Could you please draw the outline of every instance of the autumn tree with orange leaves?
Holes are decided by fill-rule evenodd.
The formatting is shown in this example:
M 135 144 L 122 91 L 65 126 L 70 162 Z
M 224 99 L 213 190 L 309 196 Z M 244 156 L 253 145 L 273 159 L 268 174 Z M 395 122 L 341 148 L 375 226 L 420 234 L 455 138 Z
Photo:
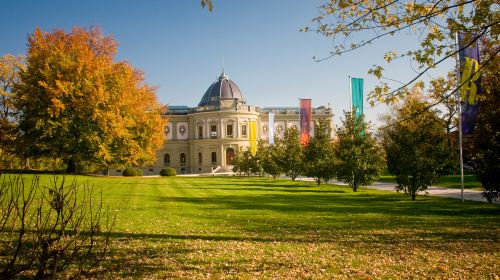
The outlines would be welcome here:
M 104 36 L 100 28 L 85 29 L 76 27 L 69 33 L 58 29 L 46 33 L 38 28 L 28 37 L 28 51 L 26 57 L 26 69 L 20 73 L 20 81 L 15 88 L 15 105 L 19 112 L 18 119 L 18 127 L 21 135 L 18 141 L 21 146 L 20 152 L 23 157 L 63 158 L 67 164 L 69 172 L 75 172 L 77 167 L 82 164 L 89 164 L 102 167 L 150 164 L 154 161 L 156 151 L 164 142 L 163 133 L 164 121 L 161 117 L 161 107 L 156 100 L 155 89 L 145 83 L 143 73 L 124 61 L 115 62 L 114 58 L 117 52 L 117 44 L 111 36 Z

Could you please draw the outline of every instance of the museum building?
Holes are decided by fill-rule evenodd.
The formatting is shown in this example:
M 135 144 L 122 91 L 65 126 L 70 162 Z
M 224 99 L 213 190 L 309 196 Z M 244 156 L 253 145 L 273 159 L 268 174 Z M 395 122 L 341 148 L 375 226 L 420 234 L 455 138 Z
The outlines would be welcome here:
M 261 108 L 247 105 L 244 97 L 239 87 L 223 72 L 220 76 L 207 90 L 196 107 L 180 106 L 169 106 L 164 116 L 168 121 L 165 128 L 166 140 L 164 145 L 157 153 L 157 160 L 154 165 L 144 170 L 144 174 L 158 174 L 162 168 L 170 167 L 175 168 L 178 174 L 209 173 L 223 173 L 232 172 L 233 163 L 237 153 L 250 147 L 250 122 L 256 121 L 256 138 L 269 142 L 269 112 L 274 113 L 274 134 L 281 138 L 286 128 L 295 126 L 299 129 L 299 107 L 267 107 Z M 331 108 L 322 107 L 312 108 L 312 120 L 323 119 L 328 119 L 333 128 L 333 113 Z

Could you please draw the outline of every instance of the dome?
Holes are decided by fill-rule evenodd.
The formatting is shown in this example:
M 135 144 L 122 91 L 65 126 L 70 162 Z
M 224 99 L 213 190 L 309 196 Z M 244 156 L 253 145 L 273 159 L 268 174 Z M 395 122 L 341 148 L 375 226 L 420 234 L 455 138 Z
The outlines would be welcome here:
M 209 87 L 199 103 L 198 106 L 217 105 L 220 100 L 228 100 L 232 99 L 240 101 L 244 101 L 242 94 L 239 88 L 233 81 L 228 78 L 224 72 L 220 76 L 216 82 L 215 82 Z

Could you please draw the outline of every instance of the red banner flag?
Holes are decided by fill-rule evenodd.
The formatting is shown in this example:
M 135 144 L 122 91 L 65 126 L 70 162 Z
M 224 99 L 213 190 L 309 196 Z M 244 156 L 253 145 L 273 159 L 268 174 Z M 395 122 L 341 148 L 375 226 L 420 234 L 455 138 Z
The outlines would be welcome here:
M 308 144 L 310 136 L 312 123 L 312 106 L 311 99 L 300 99 L 300 142 L 304 147 Z

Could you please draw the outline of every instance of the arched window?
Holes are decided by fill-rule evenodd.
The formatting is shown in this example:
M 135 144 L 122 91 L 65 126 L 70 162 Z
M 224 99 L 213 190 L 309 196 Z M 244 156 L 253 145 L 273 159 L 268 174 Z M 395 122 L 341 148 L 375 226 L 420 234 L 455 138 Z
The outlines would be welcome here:
M 167 152 L 164 156 L 164 165 L 170 165 L 170 156 Z
M 202 159 L 202 155 L 201 151 L 198 155 L 198 159 L 199 165 L 202 165 L 203 161 Z
M 198 126 L 198 139 L 203 139 L 203 126 Z
M 211 158 L 212 164 L 216 164 L 217 162 L 217 157 L 216 152 L 212 152 L 211 154 Z
M 183 153 L 181 153 L 180 156 L 180 163 L 181 165 L 185 165 L 186 163 L 186 155 Z

